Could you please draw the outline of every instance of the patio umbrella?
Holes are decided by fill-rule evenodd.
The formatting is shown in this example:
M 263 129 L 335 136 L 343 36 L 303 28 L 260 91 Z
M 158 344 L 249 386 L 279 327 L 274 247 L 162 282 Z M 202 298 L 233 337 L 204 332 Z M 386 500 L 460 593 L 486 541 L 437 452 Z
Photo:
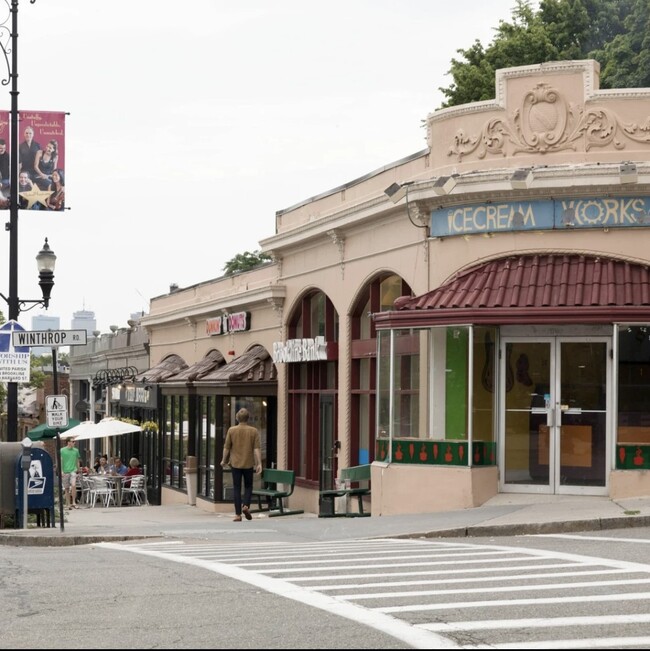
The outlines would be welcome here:
M 89 421 L 82 422 L 77 426 L 68 430 L 67 435 L 74 437 L 76 441 L 104 438 L 129 433 L 142 431 L 140 426 L 124 422 L 111 417 L 103 418 L 99 423 L 93 423 Z
M 67 427 L 52 428 L 45 423 L 40 424 L 27 432 L 27 436 L 33 441 L 55 438 L 57 429 L 61 433 L 65 432 L 81 424 L 80 421 L 73 418 L 69 418 Z

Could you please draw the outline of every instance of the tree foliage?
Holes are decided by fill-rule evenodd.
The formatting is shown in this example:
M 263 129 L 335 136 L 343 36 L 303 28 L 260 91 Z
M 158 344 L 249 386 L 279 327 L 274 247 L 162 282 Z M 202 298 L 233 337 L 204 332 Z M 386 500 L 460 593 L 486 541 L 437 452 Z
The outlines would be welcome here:
M 235 257 L 225 263 L 224 268 L 225 275 L 231 275 L 235 273 L 246 271 L 271 261 L 272 259 L 270 255 L 259 251 L 254 251 L 252 252 L 247 251 L 237 254 Z
M 439 88 L 445 97 L 444 107 L 495 98 L 495 72 L 499 69 L 555 61 L 593 58 L 601 64 L 600 84 L 602 88 L 650 86 L 650 3 L 646 0 L 541 0 L 537 12 L 529 0 L 516 0 L 511 21 L 500 20 L 491 43 L 486 48 L 477 39 L 469 48 L 456 50 L 461 58 L 453 58 L 448 72 L 453 81 L 447 88 Z

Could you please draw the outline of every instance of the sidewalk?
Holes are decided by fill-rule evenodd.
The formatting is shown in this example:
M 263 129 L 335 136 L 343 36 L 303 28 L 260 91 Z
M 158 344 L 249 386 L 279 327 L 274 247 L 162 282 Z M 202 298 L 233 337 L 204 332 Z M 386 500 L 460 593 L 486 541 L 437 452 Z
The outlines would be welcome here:
M 607 497 L 592 497 L 545 495 L 499 494 L 480 507 L 466 510 L 423 514 L 357 518 L 319 518 L 314 513 L 269 518 L 267 514 L 253 513 L 253 521 L 232 522 L 233 514 L 209 513 L 188 505 L 93 508 L 81 508 L 67 513 L 63 532 L 57 528 L 0 529 L 0 545 L 29 546 L 54 546 L 88 544 L 106 541 L 136 540 L 145 538 L 210 540 L 272 542 L 304 542 L 385 537 L 450 537 L 512 535 L 585 531 L 592 531 L 650 525 L 650 497 L 625 499 L 614 501 Z

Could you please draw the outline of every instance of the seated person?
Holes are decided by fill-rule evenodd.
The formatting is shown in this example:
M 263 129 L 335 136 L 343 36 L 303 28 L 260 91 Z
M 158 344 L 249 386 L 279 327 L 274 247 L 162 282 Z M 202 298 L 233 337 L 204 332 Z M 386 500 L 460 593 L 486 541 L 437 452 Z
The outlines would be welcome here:
M 128 469 L 126 465 L 124 465 L 119 457 L 114 457 L 114 463 L 112 467 L 112 474 L 117 475 L 126 476 Z
M 99 456 L 99 464 L 96 470 L 96 474 L 109 474 L 110 470 L 109 471 L 108 459 L 106 455 Z
M 143 473 L 141 466 L 140 468 L 140 463 L 138 459 L 133 456 L 129 461 L 129 466 L 125 476 L 130 477 L 136 475 L 142 475 Z M 129 487 L 131 482 L 128 480 L 124 483 L 125 487 Z
M 140 463 L 138 459 L 134 457 L 132 457 L 129 462 L 129 467 L 125 474 L 127 476 L 139 475 L 144 474 L 140 466 Z

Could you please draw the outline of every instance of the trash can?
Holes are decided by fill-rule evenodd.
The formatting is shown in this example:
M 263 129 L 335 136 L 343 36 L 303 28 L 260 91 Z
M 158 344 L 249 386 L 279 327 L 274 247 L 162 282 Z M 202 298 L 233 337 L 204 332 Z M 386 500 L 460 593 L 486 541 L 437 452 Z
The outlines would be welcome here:
M 28 513 L 36 513 L 38 526 L 49 527 L 55 527 L 54 488 L 54 476 L 52 459 L 45 450 L 38 448 L 30 448 L 30 464 L 27 473 L 27 503 Z M 22 452 L 15 457 L 15 512 L 14 527 L 23 522 L 24 514 L 24 492 L 25 480 L 21 462 L 23 456 Z

